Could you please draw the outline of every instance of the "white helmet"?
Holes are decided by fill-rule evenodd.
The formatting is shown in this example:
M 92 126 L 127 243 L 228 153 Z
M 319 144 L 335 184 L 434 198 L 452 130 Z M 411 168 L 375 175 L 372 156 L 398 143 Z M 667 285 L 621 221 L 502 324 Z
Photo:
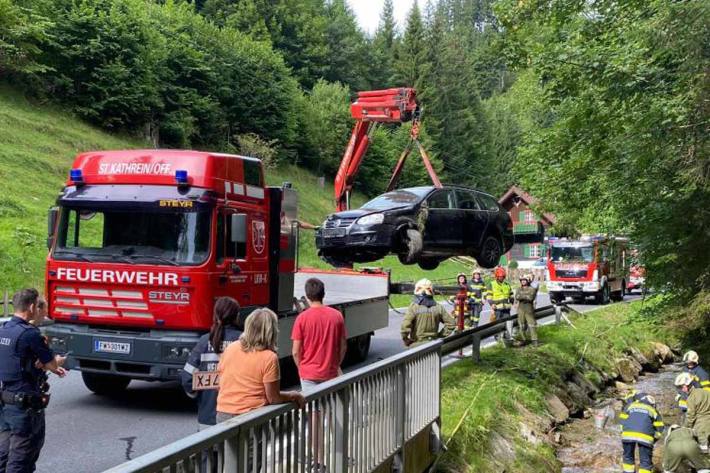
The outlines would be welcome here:
M 679 387 L 684 386 L 688 386 L 692 384 L 693 382 L 693 378 L 689 373 L 685 372 L 683 372 L 678 375 L 675 379 L 674 385 L 679 386 Z
M 428 279 L 425 278 L 418 281 L 415 286 L 414 295 L 433 295 L 433 287 L 432 282 Z
M 683 357 L 683 361 L 698 364 L 699 362 L 699 357 L 696 351 L 691 350 L 687 352 L 686 352 Z

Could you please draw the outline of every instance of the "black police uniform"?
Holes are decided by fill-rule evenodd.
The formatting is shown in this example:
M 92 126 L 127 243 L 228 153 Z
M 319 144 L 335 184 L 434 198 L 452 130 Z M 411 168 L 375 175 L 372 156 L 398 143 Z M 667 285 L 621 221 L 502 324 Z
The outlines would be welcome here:
M 46 376 L 43 370 L 33 367 L 36 361 L 46 364 L 54 360 L 55 355 L 49 347 L 38 329 L 20 317 L 15 316 L 0 327 L 0 386 L 2 403 L 0 403 L 0 473 L 32 473 L 44 442 L 45 432 L 45 423 L 44 410 L 48 397 L 45 393 L 47 389 Z

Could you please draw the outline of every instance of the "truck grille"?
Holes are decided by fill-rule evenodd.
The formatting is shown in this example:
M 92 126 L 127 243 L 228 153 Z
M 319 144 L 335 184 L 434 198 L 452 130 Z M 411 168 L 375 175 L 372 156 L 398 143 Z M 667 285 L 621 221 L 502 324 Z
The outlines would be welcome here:
M 68 315 L 77 315 L 97 318 L 108 317 L 122 317 L 130 319 L 153 319 L 153 314 L 148 310 L 148 306 L 141 291 L 116 290 L 62 286 L 56 286 L 54 292 L 53 309 L 57 314 Z
M 332 219 L 325 220 L 324 228 L 336 228 L 341 227 L 339 228 L 349 227 L 357 218 L 336 218 Z
M 580 270 L 556 270 L 556 276 L 562 278 L 586 278 L 589 272 L 585 269 Z

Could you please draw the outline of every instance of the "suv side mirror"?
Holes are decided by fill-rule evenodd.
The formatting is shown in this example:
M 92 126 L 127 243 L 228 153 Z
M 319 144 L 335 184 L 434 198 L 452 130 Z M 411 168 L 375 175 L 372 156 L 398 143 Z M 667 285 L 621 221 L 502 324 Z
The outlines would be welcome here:
M 47 247 L 49 250 L 52 246 L 55 236 L 55 230 L 58 218 L 59 212 L 58 207 L 51 207 L 48 212 L 48 218 L 47 222 L 48 226 L 47 231 Z
M 247 239 L 247 235 L 246 214 L 232 214 L 230 223 L 231 225 L 231 242 L 236 244 L 241 243 L 246 243 Z

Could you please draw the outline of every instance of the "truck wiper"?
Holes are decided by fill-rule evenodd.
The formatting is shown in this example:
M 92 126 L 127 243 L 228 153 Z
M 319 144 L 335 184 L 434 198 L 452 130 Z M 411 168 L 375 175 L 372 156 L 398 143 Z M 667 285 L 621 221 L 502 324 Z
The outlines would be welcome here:
M 163 263 L 170 264 L 168 265 L 178 266 L 178 263 L 173 260 L 168 259 L 161 256 L 153 255 L 133 254 L 126 257 L 130 260 L 132 260 L 140 258 L 147 258 L 162 262 Z

